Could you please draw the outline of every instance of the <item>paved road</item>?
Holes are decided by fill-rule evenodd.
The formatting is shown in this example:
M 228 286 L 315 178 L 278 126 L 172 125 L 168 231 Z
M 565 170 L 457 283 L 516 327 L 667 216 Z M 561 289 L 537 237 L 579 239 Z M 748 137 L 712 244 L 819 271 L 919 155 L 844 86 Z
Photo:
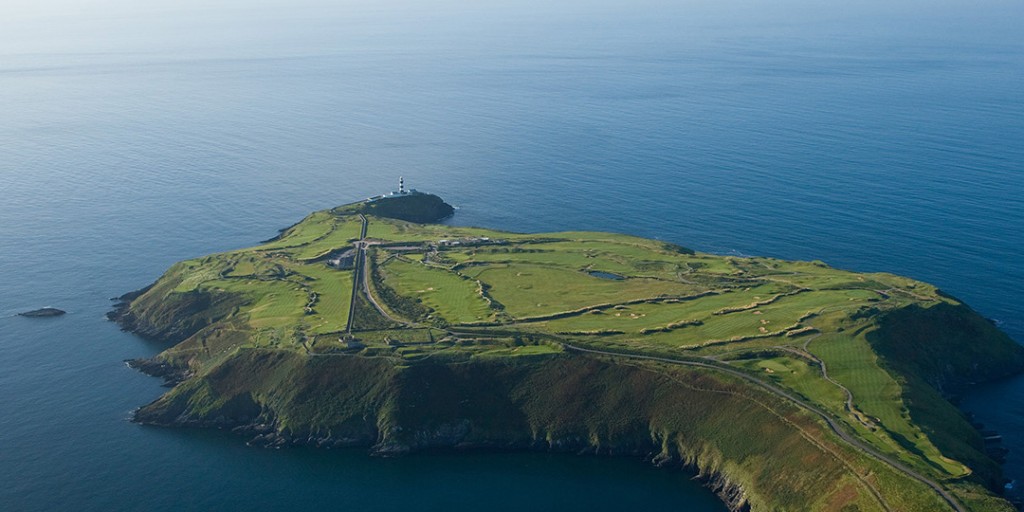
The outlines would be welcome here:
M 356 255 L 354 261 L 353 279 L 352 290 L 350 298 L 350 306 L 346 326 L 346 332 L 351 334 L 355 316 L 355 312 L 357 297 L 360 282 L 360 274 L 363 270 L 365 265 L 365 251 L 363 245 L 363 241 L 366 237 L 368 228 L 368 219 L 362 214 L 358 214 L 361 224 L 361 228 L 359 240 L 355 244 Z
M 400 319 L 393 318 L 378 302 L 370 291 L 369 277 L 369 273 L 364 270 L 367 268 L 366 255 L 366 251 L 363 251 L 361 255 L 362 261 L 360 266 L 363 270 L 362 275 L 362 282 L 361 284 L 364 294 L 369 301 L 379 313 L 389 320 L 398 324 L 408 326 L 413 325 Z
M 785 398 L 797 406 L 822 418 L 834 433 L 849 444 L 914 479 L 925 484 L 935 491 L 955 510 L 959 512 L 967 512 L 965 508 L 948 492 L 936 482 L 869 446 L 849 434 L 830 416 L 824 411 L 799 399 L 787 391 L 738 370 L 717 364 L 650 356 L 629 354 L 578 347 L 570 344 L 563 344 L 566 350 L 632 359 L 648 360 L 674 364 L 704 368 L 724 372 L 750 382 L 778 396 Z
M 346 333 L 351 333 L 355 317 L 355 309 L 359 291 L 362 290 L 363 294 L 377 311 L 387 319 L 401 325 L 413 325 L 402 320 L 392 317 L 377 301 L 370 291 L 367 257 L 367 247 L 378 244 L 366 241 L 368 229 L 368 219 L 362 214 L 358 214 L 362 225 L 359 239 L 355 244 L 356 254 L 353 275 L 353 282 L 349 313 L 346 329 Z

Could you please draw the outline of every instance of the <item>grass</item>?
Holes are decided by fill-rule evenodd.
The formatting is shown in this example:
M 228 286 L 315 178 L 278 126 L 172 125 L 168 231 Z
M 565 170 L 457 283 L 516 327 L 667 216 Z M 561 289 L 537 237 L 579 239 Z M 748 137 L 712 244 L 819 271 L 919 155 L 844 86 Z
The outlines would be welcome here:
M 337 218 L 328 212 L 320 211 L 309 215 L 299 223 L 285 230 L 277 239 L 259 247 L 263 250 L 272 250 L 305 246 L 332 233 L 336 228 Z
M 303 308 L 309 300 L 307 291 L 297 284 L 285 281 L 261 281 L 242 279 L 212 280 L 203 283 L 202 288 L 208 291 L 237 293 L 246 295 L 252 303 L 240 309 L 239 314 L 247 316 L 250 324 L 256 328 L 294 325 L 303 321 L 305 316 Z
M 592 276 L 578 270 L 531 264 L 501 264 L 466 268 L 464 274 L 491 285 L 490 294 L 504 306 L 510 315 L 519 318 L 553 314 L 599 304 L 627 302 L 641 298 L 675 295 L 681 296 L 694 294 L 695 288 L 685 283 L 647 279 L 631 279 L 616 281 Z
M 954 477 L 964 476 L 970 471 L 964 465 L 943 456 L 923 431 L 915 425 L 906 406 L 902 400 L 903 388 L 897 380 L 880 366 L 877 356 L 871 349 L 863 335 L 824 334 L 809 345 L 809 349 L 828 365 L 830 375 L 853 393 L 856 406 L 882 428 L 877 435 L 867 435 L 867 439 L 886 451 L 900 455 L 907 463 L 920 465 L 923 459 L 927 465 Z
M 318 238 L 291 251 L 295 258 L 302 260 L 322 257 L 332 251 L 351 246 L 353 241 L 358 239 L 361 227 L 361 223 L 356 219 L 345 219 L 336 222 L 331 232 Z
M 819 369 L 805 359 L 787 355 L 779 355 L 739 361 L 734 365 L 762 374 L 766 379 L 794 390 L 809 401 L 819 404 L 832 411 L 840 411 L 844 408 L 845 396 L 842 390 L 829 384 L 821 378 Z
M 385 282 L 399 293 L 421 301 L 450 323 L 464 323 L 484 321 L 492 318 L 494 312 L 480 294 L 476 282 L 447 271 L 427 266 L 422 263 L 393 258 L 384 265 Z
M 710 321 L 714 317 L 713 313 L 725 308 L 739 307 L 784 291 L 784 288 L 774 284 L 769 284 L 747 290 L 735 291 L 675 302 L 663 302 L 651 304 L 633 304 L 604 310 L 600 313 L 584 314 L 545 322 L 545 328 L 556 331 L 603 329 L 621 329 L 629 333 L 639 334 L 642 329 L 662 327 L 678 322 L 692 320 Z M 749 312 L 744 314 L 719 315 L 724 318 L 731 317 L 751 316 Z M 683 335 L 690 327 L 680 328 L 676 336 Z M 698 291 L 690 289 L 691 294 Z
M 335 332 L 344 330 L 348 319 L 353 279 L 353 272 L 333 269 L 320 264 L 297 266 L 296 271 L 314 280 L 307 283 L 309 289 L 317 295 L 317 300 L 313 307 L 314 313 L 308 316 L 306 321 L 311 324 L 311 332 L 316 333 Z

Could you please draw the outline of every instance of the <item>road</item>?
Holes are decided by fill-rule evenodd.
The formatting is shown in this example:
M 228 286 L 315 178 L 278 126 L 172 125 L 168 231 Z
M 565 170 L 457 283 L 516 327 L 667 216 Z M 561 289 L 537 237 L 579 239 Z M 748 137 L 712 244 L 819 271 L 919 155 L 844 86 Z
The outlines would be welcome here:
M 347 319 L 346 328 L 346 332 L 351 334 L 353 325 L 355 318 L 355 312 L 357 297 L 360 282 L 360 275 L 365 267 L 365 251 L 363 242 L 366 237 L 368 229 L 368 219 L 362 214 L 358 215 L 361 222 L 361 228 L 359 240 L 355 244 L 356 255 L 354 261 L 352 290 L 350 298 L 350 306 Z
M 738 370 L 717 364 L 660 357 L 629 354 L 578 347 L 570 344 L 563 344 L 564 348 L 570 351 L 595 354 L 629 359 L 646 360 L 696 367 L 720 371 L 750 382 L 766 390 L 791 402 L 795 405 L 822 418 L 833 432 L 843 440 L 852 446 L 931 488 L 957 512 L 967 512 L 965 508 L 947 491 L 936 482 L 869 446 L 849 434 L 830 416 L 824 411 L 799 399 L 794 395 L 778 387 Z
M 362 274 L 362 287 L 364 295 L 377 311 L 387 319 L 398 324 L 407 326 L 412 325 L 402 320 L 392 317 L 377 301 L 370 290 L 369 275 L 365 270 L 367 265 L 366 258 L 366 251 L 364 250 L 359 257 L 362 259 L 360 266 L 363 270 Z
M 855 407 L 853 394 L 846 386 L 835 380 L 829 375 L 826 363 L 808 350 L 809 343 L 822 335 L 820 333 L 809 337 L 804 343 L 802 350 L 789 346 L 783 345 L 772 347 L 775 349 L 791 353 L 799 357 L 810 361 L 817 365 L 822 375 L 823 379 L 840 389 L 845 394 L 845 409 L 863 426 L 869 429 L 873 429 L 877 427 L 867 419 L 865 415 Z
M 370 291 L 368 267 L 367 256 L 367 248 L 371 245 L 376 245 L 365 240 L 368 232 L 368 219 L 362 214 L 358 214 L 362 225 L 359 240 L 355 242 L 356 253 L 353 274 L 353 281 L 349 312 L 345 331 L 351 335 L 356 314 L 355 310 L 359 291 L 362 290 L 363 294 L 375 309 L 388 320 L 401 325 L 410 325 L 409 323 L 391 316 L 377 301 Z

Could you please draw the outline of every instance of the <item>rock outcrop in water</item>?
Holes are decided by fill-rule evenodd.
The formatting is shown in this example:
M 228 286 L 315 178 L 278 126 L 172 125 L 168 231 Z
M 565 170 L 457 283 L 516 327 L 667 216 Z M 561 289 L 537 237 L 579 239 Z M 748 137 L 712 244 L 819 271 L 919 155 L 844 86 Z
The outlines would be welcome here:
M 67 312 L 56 308 L 48 307 L 25 312 L 18 313 L 19 316 L 34 318 L 53 317 L 64 315 Z

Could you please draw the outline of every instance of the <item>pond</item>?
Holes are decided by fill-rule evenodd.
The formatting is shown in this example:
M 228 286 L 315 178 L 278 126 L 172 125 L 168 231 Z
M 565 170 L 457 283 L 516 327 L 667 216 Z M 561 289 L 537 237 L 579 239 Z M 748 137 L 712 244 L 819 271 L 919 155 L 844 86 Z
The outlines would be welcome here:
M 598 271 L 587 271 L 592 276 L 604 279 L 615 280 L 623 280 L 626 278 L 620 275 L 606 272 Z

